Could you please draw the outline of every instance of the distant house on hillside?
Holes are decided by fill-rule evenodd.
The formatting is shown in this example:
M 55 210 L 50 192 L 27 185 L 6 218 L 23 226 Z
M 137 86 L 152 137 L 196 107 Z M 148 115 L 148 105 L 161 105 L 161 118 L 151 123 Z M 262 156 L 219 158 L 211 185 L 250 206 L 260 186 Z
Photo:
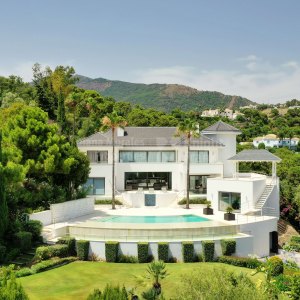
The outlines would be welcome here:
M 274 134 L 268 134 L 268 135 L 260 137 L 254 138 L 253 141 L 253 146 L 257 148 L 262 142 L 265 146 L 266 147 L 272 147 L 270 148 L 277 147 L 287 147 L 296 148 L 298 144 L 299 140 L 300 139 L 295 137 L 290 140 L 289 138 L 280 139 Z
M 227 108 L 223 111 L 221 111 L 218 109 L 213 110 L 211 109 L 203 111 L 201 115 L 203 117 L 215 117 L 219 116 L 226 117 L 233 120 L 234 118 L 235 120 L 238 115 L 242 115 L 243 114 L 237 111 L 235 112 L 231 109 Z

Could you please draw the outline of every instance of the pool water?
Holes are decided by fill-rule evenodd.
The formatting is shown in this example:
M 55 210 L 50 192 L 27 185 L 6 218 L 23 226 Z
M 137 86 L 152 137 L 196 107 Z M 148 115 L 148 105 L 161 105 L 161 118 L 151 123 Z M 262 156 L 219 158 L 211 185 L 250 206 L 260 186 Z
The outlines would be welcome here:
M 153 223 L 171 223 L 202 222 L 209 221 L 209 219 L 195 215 L 191 214 L 187 215 L 167 216 L 111 216 L 97 219 L 98 222 L 102 222 L 123 223 L 148 223 L 146 224 Z

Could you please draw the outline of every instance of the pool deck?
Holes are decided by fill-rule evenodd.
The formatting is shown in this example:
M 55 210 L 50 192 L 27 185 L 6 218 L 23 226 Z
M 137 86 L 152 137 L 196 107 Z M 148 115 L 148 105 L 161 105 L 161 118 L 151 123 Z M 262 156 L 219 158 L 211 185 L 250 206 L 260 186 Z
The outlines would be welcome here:
M 93 213 L 69 220 L 68 221 L 49 225 L 44 227 L 44 231 L 56 231 L 60 228 L 68 227 L 74 230 L 78 229 L 105 230 L 108 232 L 113 231 L 120 230 L 120 236 L 122 235 L 121 232 L 126 235 L 126 229 L 128 233 L 132 230 L 150 230 L 158 232 L 159 231 L 171 231 L 180 233 L 184 230 L 203 230 L 210 231 L 214 228 L 224 229 L 222 231 L 235 232 L 234 228 L 238 229 L 240 225 L 259 222 L 274 218 L 275 217 L 261 216 L 248 216 L 240 214 L 236 214 L 236 221 L 224 221 L 224 212 L 214 212 L 214 215 L 203 215 L 203 209 L 206 205 L 190 205 L 190 209 L 185 209 L 184 207 L 180 206 L 169 208 L 146 207 L 140 208 L 127 208 L 123 206 L 117 206 L 115 210 L 112 210 L 110 205 L 96 205 Z M 209 221 L 199 222 L 162 223 L 125 223 L 103 222 L 96 221 L 100 218 L 105 218 L 111 216 L 166 216 L 189 215 L 192 214 L 209 219 Z

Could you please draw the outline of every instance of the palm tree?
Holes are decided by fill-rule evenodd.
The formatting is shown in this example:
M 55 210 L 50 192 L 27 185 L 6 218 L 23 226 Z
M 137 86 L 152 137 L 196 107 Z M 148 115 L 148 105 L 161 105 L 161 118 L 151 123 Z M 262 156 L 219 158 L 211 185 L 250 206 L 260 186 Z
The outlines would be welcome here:
M 156 295 L 159 295 L 161 292 L 161 286 L 160 281 L 165 278 L 169 275 L 167 272 L 166 268 L 166 264 L 162 261 L 152 261 L 148 266 L 147 270 L 148 274 L 147 278 L 153 280 L 153 288 L 155 292 L 156 290 Z
M 176 136 L 182 136 L 186 139 L 187 143 L 188 150 L 187 159 L 187 167 L 186 188 L 187 192 L 186 199 L 186 209 L 189 209 L 189 200 L 190 180 L 189 181 L 190 174 L 189 176 L 190 170 L 190 146 L 191 138 L 199 136 L 198 129 L 198 128 L 195 122 L 190 119 L 185 119 L 184 121 L 180 122 L 177 128 L 177 131 Z
M 114 111 L 112 113 L 107 116 L 103 117 L 102 122 L 102 129 L 105 130 L 109 130 L 110 128 L 112 135 L 112 143 L 113 151 L 112 156 L 113 154 L 112 161 L 112 209 L 115 209 L 115 133 L 116 129 L 120 127 L 123 128 L 127 123 L 124 118 L 120 116 Z

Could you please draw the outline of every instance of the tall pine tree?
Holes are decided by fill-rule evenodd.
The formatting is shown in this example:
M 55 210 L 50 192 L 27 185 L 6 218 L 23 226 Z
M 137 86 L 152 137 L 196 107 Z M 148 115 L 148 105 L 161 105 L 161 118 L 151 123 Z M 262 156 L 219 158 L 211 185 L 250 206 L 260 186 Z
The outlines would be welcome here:
M 4 168 L 3 162 L 2 147 L 2 133 L 0 130 L 0 239 L 3 237 L 8 225 L 8 208 L 6 200 L 5 191 L 5 187 Z

